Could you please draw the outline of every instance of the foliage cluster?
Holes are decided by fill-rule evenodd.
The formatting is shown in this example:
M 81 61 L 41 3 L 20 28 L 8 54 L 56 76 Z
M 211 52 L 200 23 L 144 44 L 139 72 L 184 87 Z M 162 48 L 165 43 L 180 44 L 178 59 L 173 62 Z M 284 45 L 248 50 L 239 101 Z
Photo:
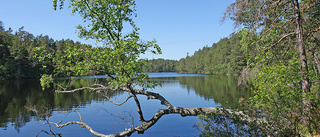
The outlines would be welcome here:
M 37 57 L 41 63 L 51 62 L 55 66 L 54 69 L 55 75 L 62 73 L 67 73 L 67 75 L 77 76 L 86 75 L 103 74 L 110 77 L 106 85 L 111 88 L 125 87 L 131 89 L 137 85 L 146 89 L 154 87 L 157 84 L 148 80 L 149 76 L 143 72 L 143 67 L 147 66 L 147 59 L 141 59 L 140 55 L 150 51 L 154 54 L 161 54 L 161 50 L 155 40 L 149 41 L 141 40 L 138 33 L 139 29 L 134 23 L 133 18 L 136 16 L 135 11 L 135 1 L 131 0 L 92 1 L 88 0 L 82 0 L 78 1 L 70 0 L 68 3 L 68 7 L 72 9 L 72 14 L 76 13 L 80 15 L 85 23 L 85 24 L 77 26 L 79 38 L 92 39 L 100 43 L 104 43 L 103 47 L 90 47 L 90 50 L 77 47 L 72 47 L 68 48 L 63 56 L 59 57 L 52 54 L 48 54 L 46 49 L 38 49 L 39 53 Z M 55 11 L 59 4 L 61 10 L 66 0 L 53 0 L 53 4 Z M 42 79 L 47 78 L 46 74 L 42 75 Z M 43 83 L 49 83 L 54 82 L 51 80 Z M 127 31 L 123 31 L 125 27 Z

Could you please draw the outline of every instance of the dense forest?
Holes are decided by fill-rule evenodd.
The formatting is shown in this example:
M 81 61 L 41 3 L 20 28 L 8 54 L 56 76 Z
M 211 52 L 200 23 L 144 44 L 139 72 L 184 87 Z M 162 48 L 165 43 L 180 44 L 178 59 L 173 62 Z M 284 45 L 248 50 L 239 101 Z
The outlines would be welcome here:
M 229 37 L 223 38 L 218 42 L 213 44 L 212 47 L 204 47 L 195 52 L 192 56 L 187 55 L 187 57 L 180 59 L 176 67 L 177 71 L 181 73 L 192 73 L 215 74 L 239 74 L 240 72 L 246 65 L 245 52 L 241 49 L 240 40 L 239 34 L 232 33 Z
M 69 47 L 73 46 L 82 47 L 89 47 L 91 46 L 84 45 L 79 42 L 75 42 L 69 39 L 55 40 L 46 35 L 40 35 L 36 36 L 24 30 L 24 27 L 19 28 L 19 30 L 15 32 L 10 28 L 6 31 L 3 24 L 0 20 L 0 79 L 9 78 L 24 78 L 39 77 L 41 73 L 52 73 L 54 65 L 47 64 L 48 68 L 44 69 L 42 68 L 42 64 L 40 64 L 35 56 L 37 53 L 37 48 L 42 48 L 47 50 L 47 52 L 52 52 L 58 57 L 63 55 L 65 50 Z
M 176 71 L 180 73 L 190 73 L 213 74 L 239 74 L 247 65 L 246 52 L 242 49 L 240 44 L 241 38 L 238 33 L 232 33 L 229 37 L 221 38 L 217 43 L 213 43 L 211 47 L 206 46 L 200 49 L 190 56 L 188 53 L 186 58 L 183 58 L 178 61 L 173 60 L 157 59 L 153 59 L 148 61 L 151 67 L 147 68 L 147 67 L 143 68 L 145 72 L 171 72 Z

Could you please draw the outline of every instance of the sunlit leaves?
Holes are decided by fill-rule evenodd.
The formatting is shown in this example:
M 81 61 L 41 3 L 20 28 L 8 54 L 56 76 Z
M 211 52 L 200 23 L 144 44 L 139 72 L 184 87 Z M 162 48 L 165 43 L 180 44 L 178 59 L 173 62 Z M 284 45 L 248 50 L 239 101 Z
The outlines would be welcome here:
M 42 75 L 42 76 L 40 80 L 41 86 L 42 86 L 42 90 L 46 89 L 44 88 L 49 88 L 50 87 L 50 83 L 54 82 L 53 81 L 52 75 L 49 75 L 46 74 Z
M 79 37 L 88 39 L 92 38 L 100 42 L 104 42 L 108 46 L 115 46 L 113 42 L 121 39 L 122 32 L 124 23 L 128 23 L 135 27 L 132 17 L 134 16 L 135 8 L 135 2 L 132 0 L 105 0 L 101 1 L 89 0 L 80 0 L 78 1 L 71 1 L 70 7 L 72 8 L 72 13 L 78 13 L 82 16 L 84 21 L 88 25 L 80 25 L 77 27 L 79 30 Z
M 99 1 L 93 0 L 69 0 L 69 8 L 72 8 L 72 14 L 78 13 L 86 24 L 77 26 L 79 33 L 79 37 L 87 39 L 92 39 L 99 43 L 103 43 L 104 47 L 94 47 L 82 45 L 80 46 L 70 46 L 58 56 L 55 54 L 46 53 L 46 50 L 39 50 L 37 57 L 41 63 L 50 62 L 54 66 L 56 74 L 64 74 L 64 76 L 80 76 L 87 75 L 104 74 L 110 77 L 107 84 L 110 86 L 115 88 L 121 86 L 135 86 L 137 85 L 144 88 L 153 88 L 156 84 L 148 80 L 149 78 L 147 74 L 142 73 L 142 67 L 147 65 L 146 59 L 140 59 L 140 56 L 146 52 L 151 52 L 154 54 L 161 54 L 161 50 L 155 40 L 151 41 L 144 41 L 139 38 L 138 28 L 134 25 L 133 17 L 135 17 L 135 0 L 103 0 Z M 124 34 L 123 30 L 126 23 L 132 26 Z M 53 0 L 53 6 L 56 8 L 58 4 L 58 0 Z M 59 0 L 61 6 L 65 0 Z
M 296 58 L 291 59 L 286 63 L 279 63 L 278 65 L 266 66 L 268 65 L 261 66 L 257 72 L 257 76 L 253 80 L 252 84 L 254 95 L 247 101 L 252 105 L 250 109 L 255 109 L 260 110 L 260 113 L 264 114 L 268 118 L 273 121 L 278 125 L 284 128 L 293 128 L 295 125 L 292 123 L 299 123 L 301 113 L 304 106 L 301 103 L 302 94 L 300 94 L 302 91 L 300 80 L 301 82 L 301 77 L 299 69 L 300 63 L 296 56 Z
M 55 11 L 58 6 L 58 4 L 59 4 L 59 8 L 62 9 L 64 4 L 64 0 L 59 0 L 59 1 L 58 3 L 58 0 L 53 0 L 53 2 L 52 0 L 53 8 Z

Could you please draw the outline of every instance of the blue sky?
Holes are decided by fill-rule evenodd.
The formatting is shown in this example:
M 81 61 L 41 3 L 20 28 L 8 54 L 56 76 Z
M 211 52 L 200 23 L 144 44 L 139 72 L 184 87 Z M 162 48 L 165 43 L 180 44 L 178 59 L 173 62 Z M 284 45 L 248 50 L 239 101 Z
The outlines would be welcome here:
M 188 51 L 191 56 L 196 51 L 205 46 L 210 46 L 214 43 L 218 42 L 221 38 L 229 36 L 234 30 L 232 21 L 226 21 L 223 25 L 219 22 L 228 5 L 235 1 L 233 0 L 136 0 L 137 8 L 137 18 L 135 18 L 136 25 L 140 28 L 140 34 L 142 39 L 147 40 L 151 40 L 155 38 L 162 49 L 163 55 L 152 55 L 148 53 L 142 57 L 155 58 L 173 59 L 177 60 L 186 57 Z M 65 39 L 69 38 L 76 41 L 93 45 L 95 44 L 93 40 L 86 41 L 77 37 L 77 31 L 75 27 L 83 22 L 80 16 L 77 15 L 71 16 L 71 10 L 66 7 L 62 10 L 53 11 L 52 0 L 1 0 L 0 9 L 0 20 L 3 22 L 6 29 L 10 27 L 15 31 L 23 25 L 25 30 L 35 35 L 47 35 L 56 40 Z

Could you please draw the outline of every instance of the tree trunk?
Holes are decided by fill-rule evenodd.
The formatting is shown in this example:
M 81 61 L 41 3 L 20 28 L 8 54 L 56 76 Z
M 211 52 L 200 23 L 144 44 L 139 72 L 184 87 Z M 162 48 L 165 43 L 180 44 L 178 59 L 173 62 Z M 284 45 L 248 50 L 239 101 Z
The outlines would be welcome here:
M 313 52 L 314 60 L 317 66 L 318 70 L 318 74 L 320 74 L 320 64 L 318 56 L 316 52 L 314 50 Z
M 310 87 L 308 75 L 308 70 L 307 61 L 304 43 L 303 36 L 303 32 L 301 19 L 300 14 L 299 4 L 298 0 L 292 0 L 295 19 L 296 25 L 296 35 L 297 41 L 296 39 L 298 49 L 300 62 L 300 66 L 302 78 L 302 95 L 306 95 L 309 91 L 310 93 Z M 306 115 L 303 116 L 303 122 L 305 125 L 308 121 L 308 113 L 311 106 L 310 104 L 311 104 L 310 100 L 309 100 L 304 97 L 302 99 L 303 106 L 303 110 Z

